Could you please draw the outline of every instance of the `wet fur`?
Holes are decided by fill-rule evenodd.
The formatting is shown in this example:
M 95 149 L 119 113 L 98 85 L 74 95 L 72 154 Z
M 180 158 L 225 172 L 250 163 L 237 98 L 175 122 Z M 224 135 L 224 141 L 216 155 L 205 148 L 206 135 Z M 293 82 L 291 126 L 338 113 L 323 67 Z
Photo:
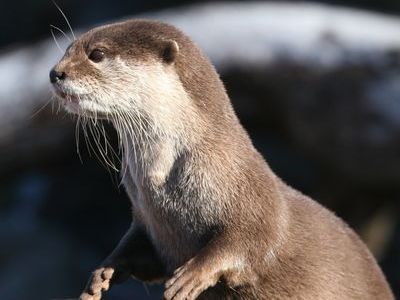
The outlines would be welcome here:
M 238 121 L 222 83 L 213 66 L 189 38 L 172 26 L 154 21 L 131 20 L 97 28 L 85 34 L 72 45 L 56 68 L 65 72 L 69 78 L 59 89 L 81 93 L 81 107 L 66 102 L 66 110 L 92 118 L 110 119 L 119 134 L 122 156 L 122 182 L 132 202 L 133 223 L 131 227 L 116 249 L 101 266 L 113 269 L 113 282 L 126 279 L 130 274 L 145 281 L 167 280 L 166 299 L 194 299 L 199 294 L 201 299 L 394 299 L 379 267 L 365 246 L 351 229 L 338 218 L 314 201 L 289 187 L 272 172 L 263 158 L 254 148 L 247 134 Z M 92 283 L 100 281 L 95 273 L 81 299 L 100 299 L 102 286 L 96 286 Z M 88 53 L 95 47 L 105 47 L 107 59 L 101 66 L 87 60 Z

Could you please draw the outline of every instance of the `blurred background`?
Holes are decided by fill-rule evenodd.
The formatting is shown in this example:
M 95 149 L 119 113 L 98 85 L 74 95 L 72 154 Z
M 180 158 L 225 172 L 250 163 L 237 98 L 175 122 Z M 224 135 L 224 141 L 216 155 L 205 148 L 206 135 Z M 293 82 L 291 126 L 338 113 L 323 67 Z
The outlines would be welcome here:
M 209 56 L 219 71 L 241 121 L 276 173 L 290 184 L 327 206 L 351 225 L 361 236 L 378 260 L 396 295 L 400 295 L 400 0 L 372 0 L 277 2 L 263 1 L 210 2 L 179 0 L 85 0 L 57 0 L 58 4 L 68 17 L 76 34 L 98 24 L 132 16 L 161 19 L 176 25 L 190 35 Z M 52 111 L 51 94 L 48 82 L 48 71 L 62 55 L 51 37 L 49 24 L 60 28 L 70 35 L 66 22 L 50 0 L 3 1 L 0 5 L 0 287 L 0 300 L 32 300 L 73 299 L 79 295 L 90 273 L 114 247 L 130 224 L 129 202 L 124 192 L 88 150 L 84 142 L 78 141 L 83 164 L 77 154 L 75 143 L 75 121 L 64 113 Z M 112 289 L 104 299 L 161 299 L 161 286 L 146 286 L 132 280 Z M 53 30 L 62 49 L 70 42 L 59 31 Z

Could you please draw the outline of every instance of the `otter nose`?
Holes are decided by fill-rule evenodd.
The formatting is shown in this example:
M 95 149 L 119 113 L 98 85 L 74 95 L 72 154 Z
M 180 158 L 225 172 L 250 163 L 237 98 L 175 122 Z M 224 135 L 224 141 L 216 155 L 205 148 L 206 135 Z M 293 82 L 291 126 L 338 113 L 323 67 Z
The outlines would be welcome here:
M 51 84 L 52 83 L 56 83 L 62 80 L 66 77 L 66 74 L 63 72 L 56 71 L 55 69 L 52 69 L 49 74 Z

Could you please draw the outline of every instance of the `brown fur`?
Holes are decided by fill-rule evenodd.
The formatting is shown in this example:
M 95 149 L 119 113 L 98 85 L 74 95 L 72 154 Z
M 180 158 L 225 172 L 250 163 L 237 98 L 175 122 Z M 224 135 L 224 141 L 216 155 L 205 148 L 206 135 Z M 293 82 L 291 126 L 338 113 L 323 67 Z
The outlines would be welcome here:
M 263 158 L 256 150 L 236 117 L 222 83 L 213 66 L 189 38 L 172 26 L 154 21 L 131 20 L 94 29 L 85 34 L 72 45 L 55 69 L 64 72 L 69 80 L 84 77 L 96 82 L 98 87 L 107 86 L 115 74 L 101 74 L 87 57 L 92 49 L 101 47 L 110 61 L 119 57 L 131 66 L 161 63 L 164 69 L 177 75 L 190 101 L 190 117 L 184 113 L 176 115 L 183 125 L 183 136 L 173 132 L 162 136 L 154 133 L 154 157 L 143 148 L 144 141 L 127 141 L 138 145 L 145 167 L 133 163 L 129 158 L 125 161 L 126 173 L 123 182 L 132 201 L 134 219 L 131 228 L 111 255 L 93 275 L 80 299 L 100 299 L 102 291 L 107 290 L 110 283 L 125 279 L 130 275 L 146 281 L 167 280 L 165 299 L 330 299 L 394 299 L 390 289 L 375 260 L 355 233 L 337 217 L 314 201 L 284 184 L 271 170 Z M 158 157 L 164 165 L 154 173 L 149 165 L 156 165 Z M 150 119 L 149 124 L 161 121 Z M 62 83 L 56 88 L 63 90 Z

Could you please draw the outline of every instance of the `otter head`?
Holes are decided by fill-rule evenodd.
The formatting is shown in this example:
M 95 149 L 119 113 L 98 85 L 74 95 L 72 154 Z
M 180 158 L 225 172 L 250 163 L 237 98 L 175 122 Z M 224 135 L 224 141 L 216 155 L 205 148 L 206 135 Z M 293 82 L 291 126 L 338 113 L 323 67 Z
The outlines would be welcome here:
M 185 109 L 191 106 L 191 102 L 180 81 L 176 68 L 176 63 L 181 54 L 178 40 L 182 34 L 172 26 L 153 21 L 139 20 L 133 20 L 99 27 L 84 34 L 70 45 L 62 58 L 50 72 L 50 78 L 54 91 L 68 112 L 92 118 L 106 118 L 110 120 L 136 120 L 142 118 L 149 122 L 157 119 L 158 124 L 163 127 L 160 121 L 177 123 L 177 114 L 185 114 Z

